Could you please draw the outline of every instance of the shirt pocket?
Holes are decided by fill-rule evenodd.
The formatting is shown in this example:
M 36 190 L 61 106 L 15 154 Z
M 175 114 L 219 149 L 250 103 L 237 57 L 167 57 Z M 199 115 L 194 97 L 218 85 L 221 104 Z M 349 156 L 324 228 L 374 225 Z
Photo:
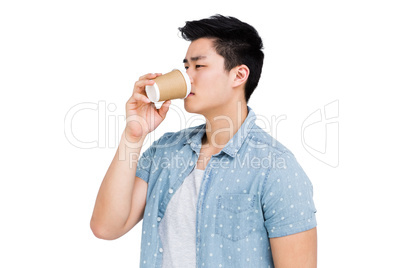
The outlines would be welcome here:
M 255 228 L 256 220 L 254 209 L 256 195 L 248 194 L 223 194 L 218 196 L 218 204 L 215 225 L 215 233 L 233 241 L 237 241 L 246 238 L 251 231 Z

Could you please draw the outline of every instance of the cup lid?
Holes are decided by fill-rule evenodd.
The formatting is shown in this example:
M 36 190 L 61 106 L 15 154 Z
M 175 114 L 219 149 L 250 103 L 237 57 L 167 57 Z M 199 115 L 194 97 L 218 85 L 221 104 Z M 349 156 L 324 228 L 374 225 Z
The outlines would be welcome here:
M 154 102 L 154 103 L 159 101 L 160 97 L 160 94 L 158 85 L 155 83 L 152 85 L 147 85 L 145 88 L 146 94 L 150 101 Z
M 191 82 L 189 77 L 185 70 L 181 69 L 173 69 L 176 70 L 180 71 L 185 80 L 186 84 L 186 88 L 187 90 L 186 94 L 183 99 L 187 97 L 190 94 L 191 90 Z

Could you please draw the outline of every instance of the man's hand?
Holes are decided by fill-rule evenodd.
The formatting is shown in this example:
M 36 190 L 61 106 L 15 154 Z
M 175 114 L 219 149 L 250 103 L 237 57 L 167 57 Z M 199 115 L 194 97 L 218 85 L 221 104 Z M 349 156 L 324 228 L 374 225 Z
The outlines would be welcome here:
M 145 137 L 149 133 L 153 131 L 165 118 L 171 102 L 170 100 L 164 102 L 160 109 L 156 109 L 155 105 L 147 98 L 145 91 L 145 87 L 148 85 L 153 85 L 154 83 L 153 79 L 161 75 L 159 72 L 155 74 L 148 74 L 141 76 L 134 86 L 133 93 L 129 100 L 127 101 L 126 106 L 126 127 L 125 134 L 128 139 Z

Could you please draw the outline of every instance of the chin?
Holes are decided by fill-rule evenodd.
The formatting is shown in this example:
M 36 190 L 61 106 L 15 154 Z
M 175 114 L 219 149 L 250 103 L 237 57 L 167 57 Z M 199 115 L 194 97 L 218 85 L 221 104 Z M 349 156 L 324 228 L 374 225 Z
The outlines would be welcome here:
M 184 104 L 184 109 L 189 113 L 198 113 L 194 106 L 186 104 L 186 101 Z
M 188 103 L 185 99 L 184 104 L 184 109 L 189 113 L 203 114 L 202 113 L 203 110 L 202 107 L 198 107 L 200 106 L 196 104 L 198 103 L 191 102 L 193 103 L 189 102 Z

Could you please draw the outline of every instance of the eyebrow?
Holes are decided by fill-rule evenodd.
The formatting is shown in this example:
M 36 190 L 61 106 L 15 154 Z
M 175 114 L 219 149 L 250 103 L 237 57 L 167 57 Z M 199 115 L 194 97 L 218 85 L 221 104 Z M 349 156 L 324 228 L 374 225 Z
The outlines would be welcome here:
M 198 60 L 206 58 L 206 56 L 198 56 L 194 57 L 191 57 L 190 60 L 193 61 L 198 61 Z M 186 57 L 183 61 L 183 63 L 188 63 L 188 59 Z

